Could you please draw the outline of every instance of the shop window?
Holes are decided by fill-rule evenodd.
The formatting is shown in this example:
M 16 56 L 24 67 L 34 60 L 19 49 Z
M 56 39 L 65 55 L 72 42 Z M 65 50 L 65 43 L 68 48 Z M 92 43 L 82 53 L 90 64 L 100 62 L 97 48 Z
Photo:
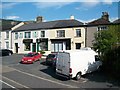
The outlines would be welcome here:
M 76 43 L 76 49 L 80 49 L 81 47 L 81 43 Z
M 26 51 L 30 51 L 31 50 L 30 45 L 30 43 L 24 43 L 25 47 L 24 50 Z

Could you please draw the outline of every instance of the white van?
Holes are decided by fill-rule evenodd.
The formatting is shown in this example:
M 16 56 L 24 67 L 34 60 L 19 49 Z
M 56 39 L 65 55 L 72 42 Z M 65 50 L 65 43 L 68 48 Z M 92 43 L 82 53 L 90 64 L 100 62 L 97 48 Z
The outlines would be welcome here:
M 72 51 L 58 52 L 56 64 L 56 74 L 64 77 L 73 78 L 75 77 L 78 81 L 81 77 L 81 75 L 83 75 L 87 73 L 90 73 L 98 69 L 102 64 L 103 63 L 96 58 L 95 60 L 95 58 L 98 54 L 94 51 L 90 49 L 82 49 L 80 50 Z

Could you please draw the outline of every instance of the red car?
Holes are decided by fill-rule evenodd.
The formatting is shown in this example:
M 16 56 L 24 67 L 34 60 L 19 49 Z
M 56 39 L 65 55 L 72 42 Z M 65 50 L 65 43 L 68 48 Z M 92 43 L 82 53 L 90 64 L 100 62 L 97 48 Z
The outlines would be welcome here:
M 34 52 L 30 52 L 30 53 L 24 55 L 24 56 L 21 61 L 21 63 L 33 63 L 41 58 L 42 55 L 38 53 Z

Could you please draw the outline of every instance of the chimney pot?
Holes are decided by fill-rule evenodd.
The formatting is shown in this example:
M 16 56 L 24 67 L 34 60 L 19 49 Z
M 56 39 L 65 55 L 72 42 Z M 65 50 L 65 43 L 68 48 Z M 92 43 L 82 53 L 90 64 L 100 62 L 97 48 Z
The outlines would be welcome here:
M 43 17 L 41 16 L 37 16 L 36 21 L 37 23 L 42 22 L 43 22 Z

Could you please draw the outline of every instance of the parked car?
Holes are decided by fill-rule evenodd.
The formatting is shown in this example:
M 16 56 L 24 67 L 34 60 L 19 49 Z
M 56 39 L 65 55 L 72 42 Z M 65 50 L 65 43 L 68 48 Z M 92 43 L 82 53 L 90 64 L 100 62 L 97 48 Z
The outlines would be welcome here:
M 46 64 L 51 65 L 54 67 L 56 67 L 56 65 L 57 53 L 53 53 L 49 54 L 46 58 Z
M 24 56 L 21 61 L 21 63 L 33 63 L 38 60 L 40 60 L 40 59 L 42 56 L 40 53 L 32 52 L 29 53 L 24 55 Z
M 13 51 L 8 49 L 1 49 L 0 52 L 0 56 L 9 56 L 13 54 Z

